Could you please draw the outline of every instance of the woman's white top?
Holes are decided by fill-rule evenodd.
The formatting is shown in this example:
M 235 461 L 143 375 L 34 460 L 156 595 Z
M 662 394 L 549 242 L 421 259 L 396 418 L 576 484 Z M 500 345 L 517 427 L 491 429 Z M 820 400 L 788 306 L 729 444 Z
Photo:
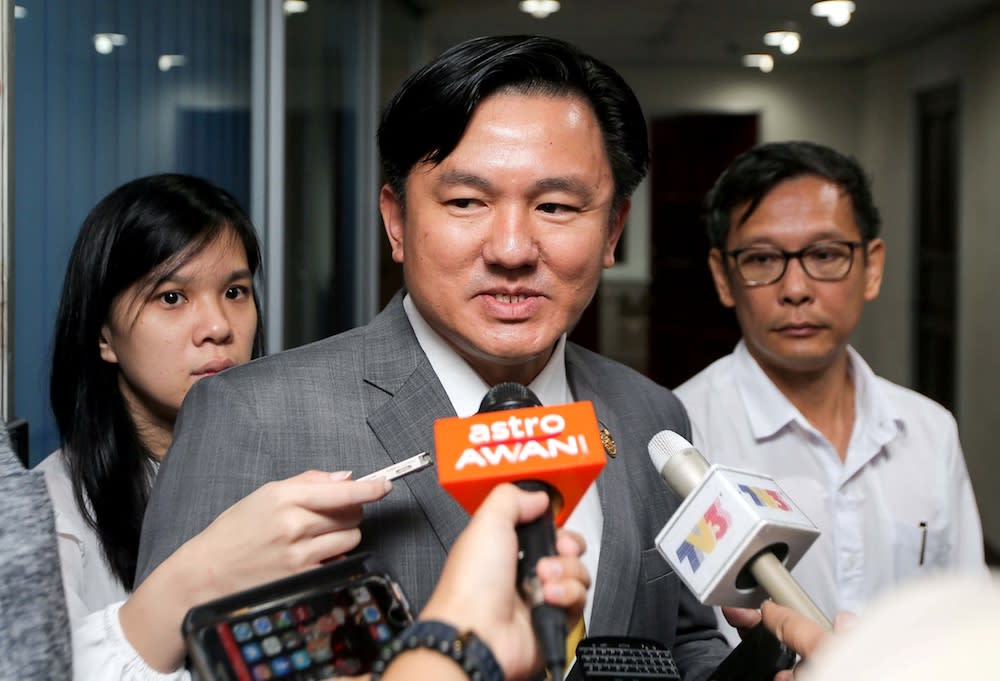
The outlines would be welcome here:
M 36 467 L 44 474 L 53 506 L 62 576 L 73 640 L 73 677 L 80 681 L 179 681 L 191 678 L 183 668 L 166 675 L 149 667 L 127 640 L 120 626 L 118 611 L 129 594 L 112 573 L 103 553 L 96 533 L 87 523 L 75 499 L 66 459 L 61 450 L 57 450 Z

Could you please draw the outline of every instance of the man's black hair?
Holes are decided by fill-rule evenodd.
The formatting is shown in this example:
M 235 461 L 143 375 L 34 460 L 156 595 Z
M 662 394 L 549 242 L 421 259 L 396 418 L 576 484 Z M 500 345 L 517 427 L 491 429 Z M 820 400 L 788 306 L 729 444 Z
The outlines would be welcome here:
M 878 237 L 881 223 L 879 212 L 873 201 L 870 179 L 856 160 L 827 146 L 805 141 L 787 141 L 761 144 L 738 156 L 722 174 L 707 195 L 705 220 L 710 247 L 724 249 L 730 229 L 747 221 L 767 194 L 783 181 L 804 176 L 817 176 L 838 185 L 851 200 L 855 219 L 863 241 L 868 241 Z M 748 204 L 740 216 L 733 216 L 732 211 L 743 204 Z
M 425 162 L 437 164 L 448 156 L 459 143 L 477 107 L 487 98 L 500 92 L 534 95 L 579 97 L 589 103 L 599 123 L 614 178 L 616 207 L 630 195 L 648 170 L 649 150 L 646 123 L 635 94 L 615 70 L 564 41 L 540 36 L 499 36 L 472 39 L 451 48 L 407 79 L 392 99 L 383 115 L 377 135 L 385 179 L 405 207 L 406 178 L 415 165 Z

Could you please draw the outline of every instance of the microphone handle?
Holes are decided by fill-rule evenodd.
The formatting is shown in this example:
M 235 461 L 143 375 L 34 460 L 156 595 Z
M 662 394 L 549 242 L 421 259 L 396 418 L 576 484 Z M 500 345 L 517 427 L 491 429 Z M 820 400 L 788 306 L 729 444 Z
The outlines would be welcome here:
M 539 643 L 545 664 L 554 679 L 561 679 L 566 663 L 566 614 L 562 608 L 545 603 L 536 567 L 538 560 L 543 557 L 556 555 L 556 535 L 551 502 L 544 514 L 533 521 L 516 527 L 520 549 L 517 568 L 517 584 L 522 596 L 531 610 L 531 617 L 534 631 Z M 540 481 L 528 480 L 514 483 L 519 487 L 529 491 L 551 491 L 548 485 Z
M 787 607 L 813 620 L 829 631 L 833 630 L 832 623 L 808 595 L 772 551 L 764 551 L 753 559 L 748 566 L 749 571 L 776 603 Z

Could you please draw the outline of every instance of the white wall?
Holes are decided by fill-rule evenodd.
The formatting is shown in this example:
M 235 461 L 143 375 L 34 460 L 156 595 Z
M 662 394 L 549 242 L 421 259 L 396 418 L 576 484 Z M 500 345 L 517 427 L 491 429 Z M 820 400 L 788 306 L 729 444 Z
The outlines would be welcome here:
M 786 62 L 780 62 L 771 74 L 736 67 L 697 67 L 691 66 L 663 69 L 619 67 L 619 70 L 636 92 L 648 120 L 673 114 L 702 112 L 755 113 L 760 117 L 760 141 L 806 139 L 824 143 L 854 155 L 858 153 L 862 95 L 863 70 L 859 67 L 824 69 L 795 67 Z M 647 187 L 644 182 L 635 193 L 628 230 L 626 265 L 606 272 L 605 279 L 619 281 L 649 281 L 649 200 Z
M 668 69 L 620 69 L 639 97 L 648 119 L 675 113 L 700 112 L 759 113 L 761 122 L 760 141 L 791 139 L 808 139 L 831 145 L 853 154 L 859 143 L 857 131 L 860 120 L 861 93 L 859 87 L 863 73 L 859 67 L 823 68 L 796 67 L 789 61 L 780 62 L 769 75 L 752 69 L 725 67 L 718 68 L 685 66 Z
M 910 375 L 911 347 L 914 213 L 914 94 L 927 87 L 958 81 L 961 99 L 959 220 L 958 387 L 957 412 L 966 458 L 983 518 L 985 532 L 992 545 L 1000 547 L 1000 464 L 995 453 L 993 425 L 1000 423 L 1000 402 L 993 386 L 1000 385 L 1000 360 L 996 352 L 1000 335 L 1000 304 L 997 297 L 998 278 L 994 273 L 1000 266 L 1000 190 L 1000 78 L 1000 11 L 988 18 L 872 64 L 865 73 L 865 108 L 860 157 L 874 177 L 876 196 L 882 210 L 889 253 L 886 277 L 880 299 L 867 311 L 861 341 L 866 356 L 881 374 L 905 384 Z

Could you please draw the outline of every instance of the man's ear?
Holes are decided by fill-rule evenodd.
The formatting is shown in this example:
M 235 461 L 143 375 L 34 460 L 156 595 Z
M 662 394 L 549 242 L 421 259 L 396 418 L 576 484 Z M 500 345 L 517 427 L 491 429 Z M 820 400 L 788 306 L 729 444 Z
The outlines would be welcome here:
M 114 364 L 118 364 L 118 359 L 111 340 L 112 336 L 108 324 L 103 324 L 100 330 L 99 341 L 99 352 L 102 359 L 107 362 Z
M 604 268 L 611 268 L 615 263 L 615 251 L 623 233 L 631 207 L 631 198 L 626 198 L 621 203 L 614 215 L 611 216 L 608 240 L 605 246 L 602 263 Z
M 381 189 L 379 199 L 380 210 L 385 230 L 390 243 L 392 259 L 398 263 L 403 263 L 404 254 L 404 230 L 403 207 L 399 198 L 389 185 L 385 184 Z
M 728 308 L 734 307 L 735 303 L 732 293 L 728 273 L 723 260 L 724 256 L 718 248 L 711 248 L 708 258 L 708 263 L 719 299 L 722 305 Z
M 879 295 L 884 270 L 885 258 L 885 248 L 884 241 L 880 238 L 876 238 L 867 243 L 867 257 L 865 263 L 865 286 L 864 299 L 867 303 L 873 300 Z

